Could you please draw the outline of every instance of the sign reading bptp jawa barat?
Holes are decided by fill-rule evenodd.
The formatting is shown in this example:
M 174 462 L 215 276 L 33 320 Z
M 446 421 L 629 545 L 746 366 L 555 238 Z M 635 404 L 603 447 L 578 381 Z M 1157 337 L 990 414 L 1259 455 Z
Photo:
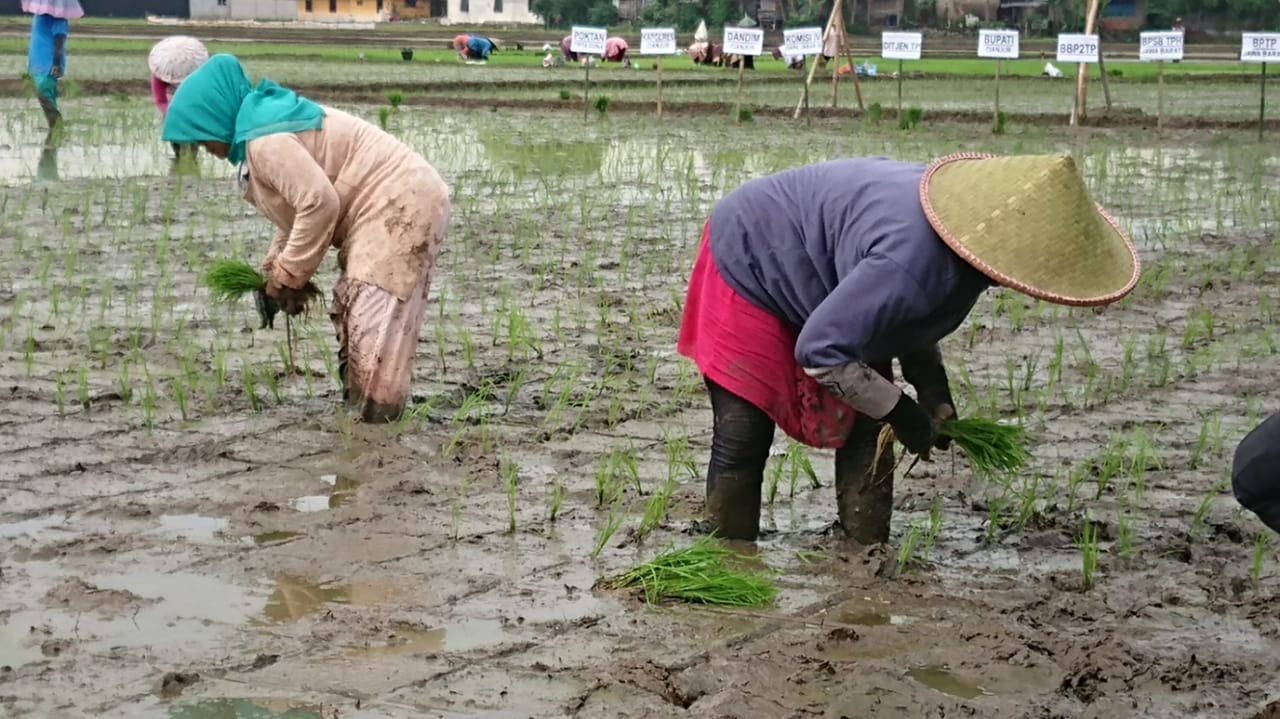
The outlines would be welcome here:
M 909 32 L 883 32 L 882 37 L 882 50 L 881 57 L 886 59 L 909 60 L 920 60 L 922 50 L 922 34 Z
M 1266 63 L 1280 63 L 1280 33 L 1242 33 L 1241 61 L 1245 62 Z
M 646 28 L 641 30 L 641 42 L 640 55 L 670 55 L 675 54 L 677 47 L 676 33 L 674 28 Z
M 570 52 L 591 55 L 603 55 L 605 51 L 607 32 L 606 28 L 601 28 L 581 26 L 572 26 Z
M 1159 31 L 1157 32 L 1141 32 L 1140 37 L 1140 60 L 1146 62 L 1182 61 L 1184 53 L 1184 33 L 1177 31 Z
M 988 30 L 984 29 L 979 31 L 978 57 L 994 59 L 1017 59 L 1019 55 L 1019 33 L 1015 30 Z

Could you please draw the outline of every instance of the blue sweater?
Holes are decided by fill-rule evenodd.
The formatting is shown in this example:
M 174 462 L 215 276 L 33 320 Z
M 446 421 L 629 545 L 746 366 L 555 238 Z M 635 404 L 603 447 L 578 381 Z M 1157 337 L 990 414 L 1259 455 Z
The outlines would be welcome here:
M 798 168 L 749 181 L 722 199 L 711 214 L 711 252 L 725 281 L 745 299 L 800 329 L 794 357 L 803 368 L 833 367 L 854 362 L 879 363 L 936 343 L 960 325 L 984 290 L 994 284 L 945 245 L 927 221 L 919 199 L 919 185 L 926 166 L 878 158 L 836 160 Z

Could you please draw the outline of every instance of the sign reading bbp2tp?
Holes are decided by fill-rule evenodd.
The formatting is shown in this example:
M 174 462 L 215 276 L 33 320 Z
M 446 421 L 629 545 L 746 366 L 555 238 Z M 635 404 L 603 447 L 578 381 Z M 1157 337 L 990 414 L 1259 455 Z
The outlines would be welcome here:
M 601 28 L 581 26 L 573 26 L 571 30 L 571 41 L 570 52 L 593 55 L 603 55 L 605 51 L 607 32 L 606 28 Z
M 741 28 L 725 27 L 723 36 L 724 42 L 723 52 L 727 55 L 743 55 L 758 56 L 762 54 L 764 33 L 763 29 L 757 28 Z
M 1145 62 L 1182 61 L 1184 54 L 1184 33 L 1176 31 L 1157 31 L 1155 32 L 1141 32 L 1140 37 L 1140 60 Z
M 817 55 L 823 53 L 822 27 L 809 27 L 784 30 L 784 45 L 789 52 L 794 55 Z
M 1241 61 L 1245 62 L 1266 63 L 1280 63 L 1280 33 L 1242 33 Z
M 922 34 L 910 32 L 883 32 L 882 37 L 882 51 L 881 56 L 886 59 L 909 60 L 921 60 L 922 44 Z
M 988 30 L 984 29 L 979 31 L 978 52 L 978 57 L 996 59 L 1017 59 L 1019 55 L 1019 33 L 1015 30 Z
M 675 54 L 677 47 L 676 33 L 674 28 L 647 28 L 641 30 L 641 42 L 640 55 L 670 55 Z
M 1100 56 L 1098 35 L 1072 34 L 1063 34 L 1058 36 L 1056 60 L 1062 63 L 1097 63 Z

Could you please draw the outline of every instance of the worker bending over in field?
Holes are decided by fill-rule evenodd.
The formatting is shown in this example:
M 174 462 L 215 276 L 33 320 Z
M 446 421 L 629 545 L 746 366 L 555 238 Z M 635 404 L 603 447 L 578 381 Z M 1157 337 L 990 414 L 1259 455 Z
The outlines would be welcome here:
M 220 53 L 185 80 L 174 96 L 164 125 L 164 141 L 201 144 L 210 153 L 240 167 L 245 197 L 280 229 L 261 268 L 267 278 L 266 295 L 290 316 L 302 312 L 307 297 L 303 289 L 316 272 L 330 245 L 337 247 L 341 275 L 333 291 L 331 317 L 336 327 L 340 378 L 348 405 L 369 421 L 398 418 L 408 398 L 415 356 L 432 273 L 451 215 L 449 188 L 428 162 L 397 139 L 369 123 L 336 109 L 316 104 L 266 79 L 253 87 L 237 58 Z
M 186 36 L 170 36 L 155 44 L 149 54 L 148 62 L 151 75 L 151 86 L 153 100 L 163 119 L 167 113 L 170 101 L 178 86 L 192 73 L 208 60 L 209 54 L 202 42 L 195 38 Z M 196 146 L 184 146 L 173 143 L 174 159 L 179 160 L 184 151 L 194 154 Z
M 623 63 L 629 68 L 631 63 L 627 56 L 629 48 L 628 44 L 622 37 L 607 37 L 603 59 L 604 62 L 614 62 Z
M 811 447 L 834 448 L 838 523 L 848 537 L 867 545 L 888 540 L 892 505 L 893 451 L 885 451 L 873 469 L 879 433 L 886 422 L 907 450 L 927 459 L 930 449 L 949 447 L 937 424 L 956 414 L 938 342 L 960 326 L 984 290 L 996 283 L 1049 302 L 1078 306 L 1106 305 L 1127 295 L 1139 280 L 1139 260 L 1127 236 L 1091 202 L 1071 157 L 955 155 L 926 166 L 882 158 L 835 160 L 751 180 L 722 199 L 707 222 L 688 290 L 678 351 L 698 364 L 708 388 L 714 421 L 707 485 L 707 512 L 714 531 L 730 539 L 754 539 L 758 533 L 762 480 L 776 425 L 792 438 Z M 913 400 L 894 383 L 892 361 L 896 358 L 918 398 Z
M 567 35 L 562 40 L 560 46 L 565 62 L 570 63 L 575 63 L 579 61 L 579 54 L 571 50 L 572 44 L 572 35 Z
M 55 141 L 55 131 L 61 119 L 59 100 L 59 84 L 66 71 L 66 43 L 69 32 L 69 20 L 83 18 L 84 12 L 78 0 L 22 0 L 23 11 L 34 15 L 29 50 L 28 71 L 32 78 L 37 98 L 47 122 L 48 132 L 45 145 L 52 145 Z
M 454 49 L 458 52 L 459 58 L 463 60 L 482 61 L 487 61 L 489 55 L 497 49 L 496 43 L 489 38 L 475 34 L 464 34 L 456 37 L 453 42 Z
M 1280 412 L 1273 415 L 1251 431 L 1238 445 L 1234 455 L 1232 471 L 1232 482 L 1234 494 L 1240 504 L 1251 511 L 1268 527 L 1274 531 L 1280 533 Z

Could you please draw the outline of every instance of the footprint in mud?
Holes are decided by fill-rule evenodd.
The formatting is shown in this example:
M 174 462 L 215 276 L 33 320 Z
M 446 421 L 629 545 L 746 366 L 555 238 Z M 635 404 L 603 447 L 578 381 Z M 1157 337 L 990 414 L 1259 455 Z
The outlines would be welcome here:
M 320 479 L 333 488 L 328 494 L 312 495 L 295 498 L 290 504 L 296 511 L 308 513 L 336 509 L 346 505 L 355 497 L 357 488 L 362 483 L 345 475 L 335 474 L 322 475 Z
M 197 701 L 172 707 L 169 714 L 169 719 L 224 719 L 231 717 L 238 719 L 327 719 L 328 715 L 322 705 L 297 703 L 290 700 L 277 699 L 218 698 Z
M 94 612 L 106 616 L 117 615 L 128 609 L 136 609 L 154 603 L 158 600 L 142 597 L 127 590 L 103 589 L 89 583 L 78 577 L 69 577 L 48 591 L 44 597 L 44 602 L 56 607 L 83 612 Z
M 371 607 L 390 598 L 396 593 L 392 587 L 369 584 L 324 585 L 293 576 L 279 576 L 275 589 L 268 599 L 263 612 L 268 622 L 283 622 L 294 621 L 323 610 L 330 604 L 351 604 Z
M 392 635 L 384 645 L 357 649 L 351 653 L 362 656 L 396 656 L 439 653 L 444 652 L 463 652 L 478 648 L 500 644 L 505 636 L 501 622 L 494 620 L 477 620 L 458 623 L 428 630 L 409 626 L 399 626 L 394 628 Z
M 964 699 L 974 699 L 991 694 L 983 688 L 960 677 L 944 666 L 940 665 L 926 665 L 911 669 L 906 673 L 914 680 L 934 690 L 956 697 Z

